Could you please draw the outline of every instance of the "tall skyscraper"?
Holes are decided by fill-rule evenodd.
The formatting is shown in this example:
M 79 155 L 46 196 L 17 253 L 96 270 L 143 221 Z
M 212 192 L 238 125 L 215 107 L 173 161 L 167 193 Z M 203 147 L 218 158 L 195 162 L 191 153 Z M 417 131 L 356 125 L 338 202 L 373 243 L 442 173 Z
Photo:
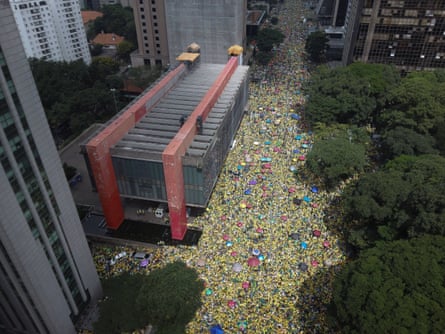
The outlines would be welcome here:
M 132 62 L 133 66 L 148 65 L 165 65 L 175 63 L 178 55 L 182 53 L 187 46 L 194 42 L 201 47 L 201 62 L 208 63 L 224 64 L 228 61 L 227 49 L 234 44 L 245 45 L 246 31 L 247 0 L 132 0 L 131 4 L 133 8 L 138 41 L 138 51 L 132 55 Z
M 429 0 L 422 1 L 408 0 L 399 0 L 395 1 L 385 0 L 349 0 L 348 10 L 346 18 L 346 38 L 342 61 L 346 64 L 352 61 L 359 61 L 375 63 L 393 64 L 400 68 L 408 71 L 424 69 L 445 68 L 445 1 Z
M 80 5 L 78 0 L 47 0 L 43 1 L 25 0 L 10 0 L 11 7 L 13 11 L 23 45 L 25 49 L 27 57 L 31 57 L 48 60 L 57 61 L 65 61 L 69 62 L 81 59 L 87 64 L 91 64 L 91 57 L 80 12 Z
M 66 334 L 75 333 L 74 321 L 90 301 L 97 300 L 101 294 L 101 286 L 79 218 L 36 88 L 8 1 L 2 0 L 0 4 L 0 180 L 1 188 L 0 211 L 0 333 L 43 333 Z

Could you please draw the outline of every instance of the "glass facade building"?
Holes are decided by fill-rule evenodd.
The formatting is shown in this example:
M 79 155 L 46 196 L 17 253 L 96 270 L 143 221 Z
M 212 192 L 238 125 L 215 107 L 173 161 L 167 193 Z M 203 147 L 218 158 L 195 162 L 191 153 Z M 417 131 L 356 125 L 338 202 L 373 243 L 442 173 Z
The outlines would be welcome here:
M 0 290 L 0 333 L 75 333 L 74 322 L 90 301 L 98 298 L 101 293 L 100 284 L 89 249 L 45 116 L 12 14 L 7 2 L 0 2 L 0 25 L 2 29 L 0 36 L 0 180 L 2 192 L 0 199 Z
M 392 64 L 403 70 L 409 71 L 416 70 L 429 70 L 445 67 L 445 1 L 429 0 L 420 1 L 414 0 L 350 0 L 348 10 L 349 24 L 347 28 L 350 32 L 352 37 L 345 45 L 345 49 L 343 54 L 345 62 L 358 61 L 377 63 Z

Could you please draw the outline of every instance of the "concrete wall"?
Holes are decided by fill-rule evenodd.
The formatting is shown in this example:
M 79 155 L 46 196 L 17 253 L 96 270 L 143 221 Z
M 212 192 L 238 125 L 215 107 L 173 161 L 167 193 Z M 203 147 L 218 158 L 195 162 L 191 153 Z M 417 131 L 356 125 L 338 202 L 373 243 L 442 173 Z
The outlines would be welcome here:
M 21 105 L 23 109 L 43 166 L 61 213 L 57 215 L 57 210 L 51 209 L 53 205 L 45 191 L 45 185 L 38 184 L 44 195 L 44 201 L 49 209 L 54 230 L 63 246 L 71 268 L 80 281 L 79 289 L 89 293 L 94 300 L 100 297 L 102 292 L 100 284 L 88 246 L 62 167 L 38 94 L 26 56 L 18 34 L 16 26 L 10 10 L 0 0 L 0 25 L 2 29 L 0 36 L 0 44 Z M 40 241 L 34 237 L 5 173 L 0 168 L 0 181 L 2 185 L 2 195 L 0 199 L 0 240 L 3 247 L 0 251 L 0 260 L 11 276 L 12 282 L 18 285 L 16 291 L 2 284 L 2 290 L 11 294 L 11 298 L 19 298 L 23 300 L 27 313 L 21 307 L 15 310 L 22 319 L 34 318 L 34 322 L 40 323 L 34 311 L 37 309 L 50 333 L 76 333 L 70 316 L 71 312 L 44 249 L 46 246 L 48 254 L 53 253 L 48 244 L 48 238 L 42 230 Z M 30 208 L 35 213 L 36 209 L 14 157 L 4 133 L 0 128 L 0 139 L 14 171 L 20 186 Z M 17 125 L 18 132 L 25 148 L 29 149 L 23 129 Z M 5 93 L 12 116 L 16 113 L 10 95 Z M 41 180 L 37 165 L 31 162 L 32 169 L 37 179 Z M 4 77 L 0 75 L 2 91 L 7 92 Z M 20 286 L 18 279 L 13 279 L 18 275 L 25 286 Z M 33 161 L 33 156 L 27 151 L 29 161 Z M 13 119 L 18 124 L 18 116 Z M 30 329 L 30 333 L 37 332 Z
M 165 9 L 170 61 L 171 65 L 176 62 L 176 58 L 190 43 L 195 42 L 201 46 L 201 62 L 208 63 L 225 64 L 228 60 L 227 50 L 231 45 L 238 44 L 243 46 L 245 37 L 246 23 L 246 13 L 247 7 L 246 0 L 165 0 Z

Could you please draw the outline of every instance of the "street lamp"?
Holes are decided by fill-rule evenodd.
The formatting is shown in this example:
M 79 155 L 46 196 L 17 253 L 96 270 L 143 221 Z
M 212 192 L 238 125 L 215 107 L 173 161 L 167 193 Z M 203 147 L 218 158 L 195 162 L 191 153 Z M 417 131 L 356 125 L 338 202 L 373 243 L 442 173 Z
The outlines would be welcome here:
M 115 88 L 111 88 L 110 91 L 112 92 L 114 103 L 115 109 L 115 113 L 119 112 L 118 111 L 117 107 L 117 103 L 115 95 L 116 90 Z

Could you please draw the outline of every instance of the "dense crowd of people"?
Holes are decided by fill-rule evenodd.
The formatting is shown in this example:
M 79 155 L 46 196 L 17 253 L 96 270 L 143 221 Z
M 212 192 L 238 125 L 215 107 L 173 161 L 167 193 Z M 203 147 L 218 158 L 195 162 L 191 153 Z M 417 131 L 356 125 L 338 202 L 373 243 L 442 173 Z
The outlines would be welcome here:
M 143 266 L 130 255 L 135 249 L 95 246 L 93 253 L 101 277 L 109 277 L 124 271 L 147 271 L 175 260 L 182 260 L 197 270 L 205 283 L 202 306 L 187 329 L 189 333 L 208 333 L 212 325 L 219 324 L 226 333 L 299 333 L 318 332 L 327 325 L 320 316 L 330 295 L 330 286 L 335 266 L 343 262 L 345 256 L 335 235 L 326 227 L 328 206 L 337 194 L 328 193 L 314 185 L 305 183 L 299 176 L 304 167 L 306 155 L 313 145 L 313 134 L 304 126 L 304 96 L 301 91 L 302 83 L 309 78 L 309 72 L 304 62 L 304 47 L 307 27 L 304 2 L 288 0 L 284 2 L 277 14 L 281 28 L 287 37 L 275 52 L 275 57 L 267 67 L 253 65 L 254 76 L 261 79 L 250 85 L 249 113 L 244 117 L 236 137 L 236 143 L 228 156 L 205 213 L 193 222 L 204 230 L 199 245 L 190 247 L 162 247 L 144 250 L 154 255 L 149 266 Z M 110 265 L 110 260 L 123 251 L 127 254 Z

